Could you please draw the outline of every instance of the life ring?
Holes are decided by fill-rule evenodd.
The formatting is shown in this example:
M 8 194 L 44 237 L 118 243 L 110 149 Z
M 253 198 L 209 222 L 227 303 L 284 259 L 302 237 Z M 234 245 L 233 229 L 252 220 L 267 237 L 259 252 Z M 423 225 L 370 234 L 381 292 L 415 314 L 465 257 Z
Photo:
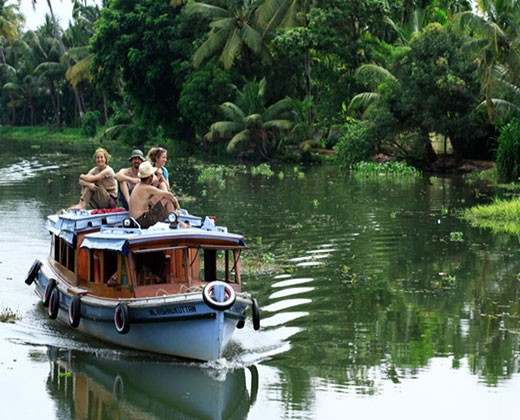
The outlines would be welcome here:
M 252 297 L 252 309 L 253 327 L 255 331 L 256 331 L 260 329 L 260 315 L 258 303 L 256 299 Z
M 227 283 L 220 281 L 213 281 L 206 285 L 202 293 L 204 302 L 211 308 L 217 310 L 225 310 L 229 308 L 234 304 L 236 299 L 236 295 L 234 289 Z M 217 300 L 213 293 L 216 286 L 224 287 L 224 301 L 221 302 Z
M 116 331 L 120 334 L 124 334 L 128 333 L 130 329 L 129 311 L 127 305 L 123 303 L 119 303 L 115 308 L 114 313 L 114 324 Z
M 54 287 L 51 293 L 48 305 L 48 314 L 50 319 L 56 319 L 58 314 L 59 308 L 59 302 L 60 298 L 59 291 L 56 287 Z
M 42 264 L 40 260 L 36 259 L 33 263 L 30 269 L 26 278 L 25 282 L 27 285 L 31 285 L 35 279 L 40 269 Z
M 80 321 L 81 317 L 81 300 L 79 296 L 74 296 L 71 301 L 68 312 L 69 324 L 70 322 L 71 327 L 75 328 L 79 326 Z
M 49 305 L 49 301 L 53 290 L 56 286 L 56 280 L 52 278 L 50 278 L 44 292 L 43 297 L 43 306 L 46 307 Z

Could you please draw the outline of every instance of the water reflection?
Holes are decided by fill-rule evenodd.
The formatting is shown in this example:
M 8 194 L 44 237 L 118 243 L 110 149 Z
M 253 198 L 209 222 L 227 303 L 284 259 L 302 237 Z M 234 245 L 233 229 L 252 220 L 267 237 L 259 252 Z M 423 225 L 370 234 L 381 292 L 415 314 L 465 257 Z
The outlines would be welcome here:
M 63 351 L 51 346 L 48 352 L 50 363 L 50 370 L 47 382 L 47 388 L 58 408 L 57 418 L 92 419 L 138 418 L 143 419 L 184 418 L 207 419 L 246 418 L 250 408 L 255 402 L 258 390 L 258 373 L 256 367 L 228 370 L 213 370 L 197 365 L 145 360 L 133 360 L 128 358 L 86 353 L 75 351 Z

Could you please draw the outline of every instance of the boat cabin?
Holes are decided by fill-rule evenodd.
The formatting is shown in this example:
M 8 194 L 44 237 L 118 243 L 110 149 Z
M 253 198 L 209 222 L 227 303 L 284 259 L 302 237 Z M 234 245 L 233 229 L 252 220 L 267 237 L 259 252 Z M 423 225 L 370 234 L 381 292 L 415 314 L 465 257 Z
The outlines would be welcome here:
M 52 237 L 50 259 L 53 266 L 79 293 L 91 293 L 109 298 L 122 298 L 156 296 L 200 290 L 207 283 L 216 280 L 227 282 L 239 293 L 241 287 L 240 266 L 240 252 L 246 247 L 242 236 L 229 233 L 225 228 L 207 229 L 193 227 L 185 229 L 173 229 L 166 223 L 160 223 L 148 229 L 125 228 L 122 223 L 128 212 L 121 212 L 125 214 L 93 218 L 85 215 L 82 219 L 67 215 L 51 216 L 48 222 L 48 227 Z

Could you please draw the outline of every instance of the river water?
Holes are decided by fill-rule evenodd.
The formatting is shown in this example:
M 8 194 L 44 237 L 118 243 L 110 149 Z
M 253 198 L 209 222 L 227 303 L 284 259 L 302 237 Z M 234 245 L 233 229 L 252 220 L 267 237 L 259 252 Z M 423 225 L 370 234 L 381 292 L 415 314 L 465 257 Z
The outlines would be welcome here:
M 216 363 L 193 364 L 174 359 L 117 348 L 74 333 L 49 320 L 33 290 L 23 282 L 33 260 L 46 258 L 50 238 L 44 227 L 46 216 L 78 202 L 77 175 L 94 165 L 88 157 L 22 147 L 13 143 L 0 164 L 0 308 L 18 314 L 15 323 L 0 323 L 0 398 L 2 418 L 75 419 L 112 419 L 221 418 L 250 419 L 343 419 L 347 418 L 434 419 L 445 418 L 516 419 L 517 397 L 520 391 L 519 359 L 520 309 L 519 303 L 520 269 L 518 238 L 470 227 L 459 219 L 460 210 L 491 198 L 459 178 L 358 178 L 340 175 L 335 167 L 273 167 L 274 175 L 253 175 L 246 166 L 215 167 L 209 180 L 198 179 L 208 167 L 195 160 L 170 157 L 168 164 L 172 183 L 182 205 L 197 215 L 216 215 L 218 224 L 245 235 L 250 249 L 243 254 L 244 288 L 257 297 L 261 308 L 262 328 L 257 333 L 249 323 L 236 333 L 230 352 Z M 121 155 L 112 163 L 116 170 L 126 163 Z

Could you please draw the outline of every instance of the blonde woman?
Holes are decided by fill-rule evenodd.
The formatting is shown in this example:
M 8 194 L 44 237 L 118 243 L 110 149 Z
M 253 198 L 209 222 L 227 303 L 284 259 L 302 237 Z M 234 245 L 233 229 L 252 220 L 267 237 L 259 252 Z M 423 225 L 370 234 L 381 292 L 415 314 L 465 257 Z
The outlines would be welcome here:
M 93 209 L 111 208 L 115 208 L 118 193 L 117 184 L 114 171 L 108 164 L 111 157 L 105 148 L 97 148 L 94 154 L 96 165 L 86 174 L 81 174 L 79 178 L 79 183 L 82 188 L 79 203 L 69 208 L 71 210 L 85 210 L 89 204 Z
M 152 147 L 147 154 L 147 158 L 157 170 L 155 174 L 157 181 L 157 187 L 165 191 L 170 191 L 169 175 L 166 167 L 167 157 L 167 150 L 162 147 Z

